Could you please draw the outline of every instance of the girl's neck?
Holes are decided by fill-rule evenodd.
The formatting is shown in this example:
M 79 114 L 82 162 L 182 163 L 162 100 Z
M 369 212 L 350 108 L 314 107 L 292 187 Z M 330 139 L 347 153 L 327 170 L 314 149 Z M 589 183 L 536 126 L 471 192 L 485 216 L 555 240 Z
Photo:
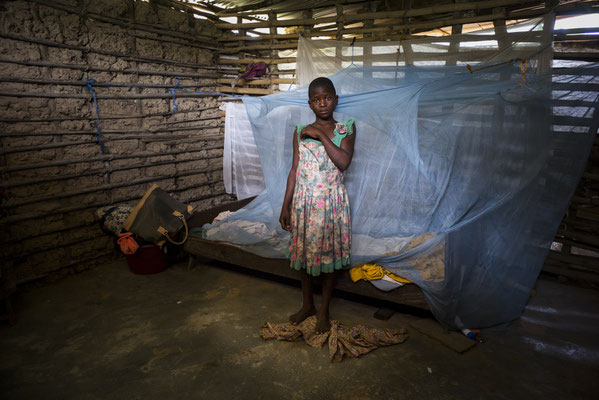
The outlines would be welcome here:
M 328 118 L 324 119 L 317 116 L 316 115 L 316 119 L 314 123 L 312 124 L 317 125 L 326 126 L 331 124 L 335 124 L 336 122 L 332 116 Z

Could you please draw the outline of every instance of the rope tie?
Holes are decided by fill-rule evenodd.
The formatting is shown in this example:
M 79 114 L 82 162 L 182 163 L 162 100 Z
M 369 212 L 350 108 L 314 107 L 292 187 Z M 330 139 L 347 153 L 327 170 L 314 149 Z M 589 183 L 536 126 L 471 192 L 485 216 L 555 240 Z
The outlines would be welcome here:
M 171 110 L 171 113 L 174 114 L 178 108 L 178 105 L 175 100 L 176 100 L 176 89 L 178 86 L 181 80 L 181 78 L 180 77 L 176 77 L 175 80 L 175 84 L 173 88 L 172 89 L 168 89 L 170 94 L 172 94 L 173 98 L 172 100 L 173 106 Z
M 97 99 L 97 95 L 96 91 L 92 85 L 92 84 L 97 81 L 93 78 L 89 78 L 86 83 L 86 85 L 92 94 L 93 100 L 96 116 L 96 127 L 97 133 L 96 140 L 100 147 L 101 152 L 105 151 L 104 150 L 101 131 L 100 126 L 99 113 Z
M 525 82 L 525 78 L 528 66 L 528 60 L 527 60 L 524 58 L 523 58 L 520 63 L 520 69 L 522 73 L 520 84 L 520 86 L 524 86 Z
M 524 86 L 528 65 L 528 61 L 525 57 L 521 59 L 517 58 L 515 59 L 511 59 L 505 62 L 499 63 L 478 68 L 474 69 L 467 63 L 466 66 L 470 73 L 471 73 L 489 68 L 495 67 L 514 62 L 515 61 L 520 61 L 521 78 L 520 82 L 520 86 Z

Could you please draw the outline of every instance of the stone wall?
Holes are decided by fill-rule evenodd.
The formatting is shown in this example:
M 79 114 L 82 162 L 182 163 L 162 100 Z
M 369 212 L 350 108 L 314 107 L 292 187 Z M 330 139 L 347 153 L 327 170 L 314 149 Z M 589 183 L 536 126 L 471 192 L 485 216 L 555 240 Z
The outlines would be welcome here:
M 129 0 L 20 0 L 1 2 L 0 7 L 0 114 L 2 222 L 2 263 L 13 268 L 18 282 L 24 282 L 54 273 L 85 269 L 117 254 L 112 240 L 100 230 L 95 213 L 98 207 L 125 202 L 134 204 L 154 182 L 185 202 L 202 209 L 233 200 L 225 193 L 222 177 L 223 120 L 217 97 L 206 92 L 214 90 L 217 75 L 213 60 L 217 31 L 211 22 L 153 1 Z

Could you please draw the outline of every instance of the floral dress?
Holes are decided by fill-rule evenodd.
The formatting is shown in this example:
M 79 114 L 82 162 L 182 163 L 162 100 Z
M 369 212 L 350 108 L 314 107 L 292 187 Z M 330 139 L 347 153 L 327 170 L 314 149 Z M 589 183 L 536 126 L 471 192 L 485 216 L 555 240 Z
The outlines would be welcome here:
M 297 134 L 299 145 L 299 160 L 295 186 L 291 209 L 291 229 L 289 255 L 291 267 L 297 270 L 305 269 L 309 275 L 317 276 L 321 273 L 329 273 L 350 264 L 351 244 L 351 222 L 348 198 L 343 180 L 343 173 L 331 160 L 321 142 L 312 138 L 300 139 L 303 126 L 297 125 Z M 336 124 L 332 141 L 339 147 L 344 137 L 353 133 L 353 119 Z

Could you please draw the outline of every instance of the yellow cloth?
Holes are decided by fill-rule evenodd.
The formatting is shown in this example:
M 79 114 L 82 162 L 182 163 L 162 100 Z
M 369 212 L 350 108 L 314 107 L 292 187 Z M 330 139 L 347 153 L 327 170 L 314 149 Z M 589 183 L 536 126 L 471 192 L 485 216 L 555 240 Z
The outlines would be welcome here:
M 364 265 L 353 267 L 350 271 L 350 276 L 353 282 L 357 282 L 358 280 L 363 279 L 368 281 L 382 279 L 386 275 L 397 282 L 404 283 L 412 283 L 411 281 L 394 274 L 387 270 L 381 266 L 376 264 L 362 264 Z

